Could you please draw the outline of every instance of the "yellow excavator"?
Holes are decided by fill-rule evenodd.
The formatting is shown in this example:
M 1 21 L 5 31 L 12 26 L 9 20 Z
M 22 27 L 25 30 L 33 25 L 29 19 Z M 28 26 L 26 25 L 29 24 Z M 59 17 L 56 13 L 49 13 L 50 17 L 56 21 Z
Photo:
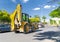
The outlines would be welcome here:
M 20 32 L 29 33 L 31 31 L 36 31 L 37 25 L 34 24 L 36 23 L 30 23 L 29 16 L 28 14 L 24 13 L 22 13 L 22 6 L 19 4 L 18 4 L 15 11 L 10 15 L 11 21 L 11 31 L 15 31 L 15 33 Z

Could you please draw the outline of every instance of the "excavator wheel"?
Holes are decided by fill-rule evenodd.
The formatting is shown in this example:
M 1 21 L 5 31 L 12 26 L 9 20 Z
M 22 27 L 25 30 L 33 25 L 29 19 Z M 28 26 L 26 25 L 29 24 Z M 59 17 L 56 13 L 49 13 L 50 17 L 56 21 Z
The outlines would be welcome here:
M 19 33 L 19 31 L 17 31 L 17 26 L 16 24 L 14 29 L 15 33 Z
M 29 33 L 30 29 L 30 27 L 28 23 L 26 24 L 25 24 L 24 28 L 24 32 L 25 34 Z
M 32 32 L 35 32 L 36 30 L 34 26 L 31 27 Z

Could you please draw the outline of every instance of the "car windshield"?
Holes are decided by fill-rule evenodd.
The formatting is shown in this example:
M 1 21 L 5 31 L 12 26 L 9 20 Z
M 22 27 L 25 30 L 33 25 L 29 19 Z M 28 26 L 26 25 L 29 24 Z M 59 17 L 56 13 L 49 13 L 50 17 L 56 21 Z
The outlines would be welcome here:
M 0 24 L 0 27 L 4 27 L 4 25 Z
M 11 25 L 8 24 L 0 24 L 0 27 L 7 27 Z

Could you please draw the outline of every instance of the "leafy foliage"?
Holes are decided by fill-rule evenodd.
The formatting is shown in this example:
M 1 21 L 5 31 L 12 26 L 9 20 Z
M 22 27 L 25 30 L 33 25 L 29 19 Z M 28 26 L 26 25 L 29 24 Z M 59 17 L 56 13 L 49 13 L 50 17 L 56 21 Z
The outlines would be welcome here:
M 0 22 L 10 22 L 10 16 L 7 11 L 3 10 L 0 10 Z
M 37 15 L 33 16 L 35 17 L 30 18 L 30 22 L 40 22 L 40 17 Z
M 50 24 L 53 25 L 57 25 L 57 24 L 56 20 L 54 20 L 50 19 Z
M 50 19 L 50 24 L 53 24 L 53 20 Z
M 60 18 L 60 7 L 58 7 L 58 8 L 52 11 L 49 15 L 50 16 L 53 18 L 53 17 L 57 17 Z
M 47 18 L 44 16 L 42 17 L 43 21 L 43 24 L 46 24 L 45 19 Z
M 43 15 L 42 19 L 46 19 L 45 15 L 44 17 Z

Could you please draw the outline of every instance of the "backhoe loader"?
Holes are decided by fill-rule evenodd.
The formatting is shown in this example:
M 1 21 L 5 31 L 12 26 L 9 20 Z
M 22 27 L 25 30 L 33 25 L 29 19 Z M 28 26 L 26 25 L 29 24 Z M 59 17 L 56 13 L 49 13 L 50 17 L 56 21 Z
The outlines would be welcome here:
M 14 31 L 15 33 L 20 32 L 28 33 L 32 31 L 36 31 L 36 25 L 34 23 L 30 23 L 29 16 L 28 14 L 24 13 L 22 13 L 22 6 L 19 4 L 18 4 L 15 11 L 10 15 L 11 21 L 11 31 Z

